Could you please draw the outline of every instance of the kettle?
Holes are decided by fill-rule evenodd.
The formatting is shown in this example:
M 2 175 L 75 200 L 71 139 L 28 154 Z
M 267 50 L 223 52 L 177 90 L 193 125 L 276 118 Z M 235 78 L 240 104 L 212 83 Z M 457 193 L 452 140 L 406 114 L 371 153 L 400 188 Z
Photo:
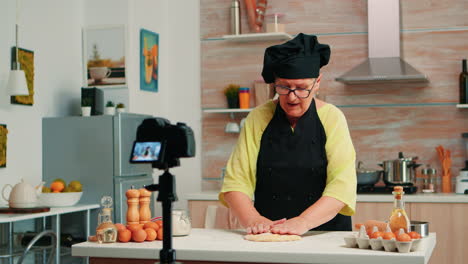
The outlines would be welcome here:
M 30 184 L 21 179 L 21 182 L 17 184 L 13 187 L 12 185 L 8 184 L 5 185 L 2 190 L 2 196 L 4 200 L 8 202 L 10 208 L 29 208 L 36 207 L 37 205 L 38 198 L 42 191 L 43 182 L 35 188 Z M 11 191 L 7 200 L 5 193 L 7 187 L 11 187 Z

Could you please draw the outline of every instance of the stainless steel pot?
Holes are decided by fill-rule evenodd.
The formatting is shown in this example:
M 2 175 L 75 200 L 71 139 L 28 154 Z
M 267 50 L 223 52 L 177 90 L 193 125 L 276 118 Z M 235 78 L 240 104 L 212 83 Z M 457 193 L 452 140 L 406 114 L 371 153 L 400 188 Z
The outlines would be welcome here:
M 385 161 L 381 164 L 380 164 L 383 168 L 384 173 L 383 178 L 384 182 L 388 185 L 410 185 L 414 183 L 416 173 L 415 169 L 421 165 L 416 163 L 415 161 L 418 157 L 404 157 L 402 152 L 399 153 L 399 158 L 394 160 L 389 160 Z

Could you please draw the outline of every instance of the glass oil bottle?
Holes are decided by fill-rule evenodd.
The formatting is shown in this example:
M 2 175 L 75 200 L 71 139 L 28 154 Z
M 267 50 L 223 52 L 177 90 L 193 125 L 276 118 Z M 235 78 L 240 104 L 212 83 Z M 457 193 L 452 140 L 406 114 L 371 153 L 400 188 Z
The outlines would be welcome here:
M 112 220 L 112 203 L 113 205 L 112 197 L 108 196 L 104 196 L 101 200 L 101 211 L 98 215 L 98 226 L 96 229 L 96 236 L 99 243 L 112 243 L 116 242 L 117 238 L 117 229 Z
M 404 192 L 402 186 L 396 186 L 395 185 L 394 190 L 392 193 L 394 196 L 394 207 L 391 214 L 389 221 L 389 225 L 392 232 L 395 232 L 400 230 L 401 228 L 404 229 L 404 232 L 407 233 L 410 231 L 410 221 L 405 210 L 404 205 L 403 196 Z

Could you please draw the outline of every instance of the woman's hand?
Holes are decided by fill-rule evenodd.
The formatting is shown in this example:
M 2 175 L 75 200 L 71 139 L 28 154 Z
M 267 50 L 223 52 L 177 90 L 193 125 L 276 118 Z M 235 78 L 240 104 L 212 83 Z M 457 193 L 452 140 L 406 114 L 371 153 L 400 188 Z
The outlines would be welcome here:
M 282 223 L 274 225 L 270 230 L 271 233 L 280 234 L 301 235 L 308 231 L 309 230 L 307 222 L 307 220 L 301 216 L 299 216 L 287 220 Z
M 273 226 L 284 223 L 287 220 L 284 218 L 279 220 L 273 221 L 269 220 L 269 219 L 262 216 L 258 216 L 249 222 L 248 226 L 247 226 L 246 230 L 248 234 L 257 234 L 269 232 Z

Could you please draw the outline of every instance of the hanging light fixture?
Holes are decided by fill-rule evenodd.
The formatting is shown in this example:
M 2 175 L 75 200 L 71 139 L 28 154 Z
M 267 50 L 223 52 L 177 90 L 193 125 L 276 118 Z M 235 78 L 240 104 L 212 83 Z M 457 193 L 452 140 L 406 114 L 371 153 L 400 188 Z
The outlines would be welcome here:
M 15 60 L 13 64 L 13 68 L 10 72 L 7 86 L 10 91 L 10 95 L 29 95 L 26 79 L 25 73 L 20 67 L 19 59 L 18 36 L 18 27 L 19 13 L 19 9 L 18 4 L 19 0 L 16 0 L 16 16 L 15 33 L 16 37 L 15 56 Z

